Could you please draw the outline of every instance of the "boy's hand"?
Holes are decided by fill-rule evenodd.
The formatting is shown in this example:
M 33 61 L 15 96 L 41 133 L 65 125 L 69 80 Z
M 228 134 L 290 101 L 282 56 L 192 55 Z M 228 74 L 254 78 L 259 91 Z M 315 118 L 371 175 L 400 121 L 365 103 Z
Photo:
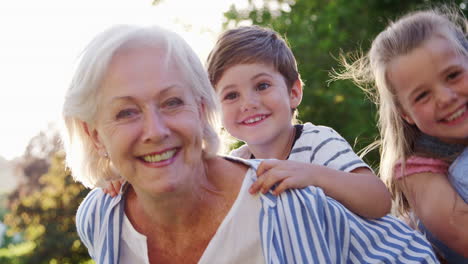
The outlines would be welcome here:
M 294 188 L 303 188 L 315 184 L 313 177 L 311 177 L 312 164 L 305 163 L 286 160 L 264 160 L 259 166 L 257 172 L 257 181 L 253 183 L 249 190 L 252 195 L 260 191 L 264 194 L 268 192 L 275 184 L 278 184 L 272 192 L 274 195 L 278 195 L 287 189 Z
M 105 188 L 103 188 L 103 192 L 113 197 L 117 196 L 120 191 L 121 186 L 122 186 L 125 181 L 123 178 L 122 180 L 118 180 L 110 181 L 107 187 Z

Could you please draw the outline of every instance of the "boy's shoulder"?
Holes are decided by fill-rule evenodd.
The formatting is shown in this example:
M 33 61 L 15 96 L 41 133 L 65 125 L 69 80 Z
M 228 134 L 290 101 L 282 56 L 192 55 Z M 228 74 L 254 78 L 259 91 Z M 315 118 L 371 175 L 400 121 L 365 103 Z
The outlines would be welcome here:
M 302 132 L 300 137 L 309 136 L 317 136 L 321 138 L 333 137 L 334 136 L 340 136 L 333 128 L 326 126 L 319 125 L 315 125 L 309 122 L 302 124 L 303 127 Z

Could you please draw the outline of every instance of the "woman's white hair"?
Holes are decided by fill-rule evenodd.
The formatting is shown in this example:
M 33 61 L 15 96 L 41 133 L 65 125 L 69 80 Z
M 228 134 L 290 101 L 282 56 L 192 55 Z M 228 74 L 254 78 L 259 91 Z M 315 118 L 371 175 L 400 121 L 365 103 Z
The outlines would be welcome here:
M 184 76 L 180 76 L 188 81 L 198 104 L 203 105 L 202 114 L 206 122 L 202 122 L 203 130 L 203 147 L 204 159 L 218 154 L 219 144 L 218 132 L 220 127 L 218 102 L 205 70 L 199 58 L 190 47 L 179 35 L 156 26 L 146 27 L 127 25 L 117 25 L 97 35 L 88 45 L 81 56 L 70 86 L 66 93 L 62 111 L 64 124 L 62 138 L 66 154 L 66 164 L 71 169 L 73 177 L 88 187 L 100 186 L 106 179 L 115 178 L 116 174 L 112 169 L 111 162 L 99 154 L 84 128 L 84 124 L 93 125 L 99 105 L 99 90 L 103 78 L 114 55 L 119 51 L 130 45 L 149 45 L 165 51 L 165 59 L 160 63 L 175 63 L 181 70 Z

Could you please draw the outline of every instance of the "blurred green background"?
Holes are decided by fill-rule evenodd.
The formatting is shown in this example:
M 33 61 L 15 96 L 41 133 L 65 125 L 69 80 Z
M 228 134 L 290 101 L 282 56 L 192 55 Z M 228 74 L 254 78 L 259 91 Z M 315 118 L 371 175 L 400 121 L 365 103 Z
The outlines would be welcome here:
M 245 24 L 256 24 L 271 27 L 287 38 L 297 59 L 301 75 L 305 83 L 303 100 L 299 109 L 301 121 L 333 127 L 353 145 L 357 151 L 377 139 L 375 108 L 362 92 L 349 81 L 340 81 L 328 83 L 330 70 L 340 68 L 336 59 L 341 52 L 352 52 L 359 49 L 367 50 L 372 40 L 385 26 L 391 20 L 395 19 L 408 11 L 448 1 L 404 0 L 292 0 L 286 1 L 267 0 L 263 1 L 249 1 L 248 6 L 240 9 L 233 5 L 225 15 L 225 29 Z M 6 226 L 6 232 L 0 228 L 0 264 L 38 263 L 93 263 L 89 258 L 87 251 L 77 236 L 75 230 L 74 218 L 77 207 L 88 191 L 72 179 L 69 172 L 64 169 L 63 162 L 64 157 L 56 130 L 52 129 L 40 133 L 31 140 L 25 153 L 14 165 L 25 174 L 27 180 L 10 193 L 0 194 L 0 219 Z M 378 154 L 375 150 L 364 158 L 375 169 L 378 165 Z M 452 1 L 466 12 L 467 1 Z M 163 0 L 153 2 L 157 9 L 157 4 Z

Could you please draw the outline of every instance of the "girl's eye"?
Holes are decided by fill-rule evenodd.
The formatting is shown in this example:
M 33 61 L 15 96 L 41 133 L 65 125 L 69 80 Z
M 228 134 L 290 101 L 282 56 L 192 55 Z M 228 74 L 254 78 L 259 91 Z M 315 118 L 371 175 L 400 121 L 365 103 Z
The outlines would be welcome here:
M 424 91 L 420 93 L 419 93 L 416 97 L 414 101 L 417 102 L 421 101 L 422 100 L 428 96 L 429 92 L 428 91 Z
M 163 103 L 163 107 L 172 108 L 176 107 L 183 104 L 183 102 L 180 98 L 174 97 L 175 98 L 171 98 L 167 100 Z
M 223 100 L 233 100 L 237 98 L 239 96 L 237 92 L 230 92 L 226 94 L 223 98 Z
M 135 109 L 125 109 L 120 111 L 119 111 L 116 116 L 116 119 L 122 119 L 129 118 L 137 114 L 137 110 Z
M 261 83 L 260 83 L 257 85 L 256 90 L 261 91 L 266 89 L 270 87 L 270 84 L 263 82 Z

